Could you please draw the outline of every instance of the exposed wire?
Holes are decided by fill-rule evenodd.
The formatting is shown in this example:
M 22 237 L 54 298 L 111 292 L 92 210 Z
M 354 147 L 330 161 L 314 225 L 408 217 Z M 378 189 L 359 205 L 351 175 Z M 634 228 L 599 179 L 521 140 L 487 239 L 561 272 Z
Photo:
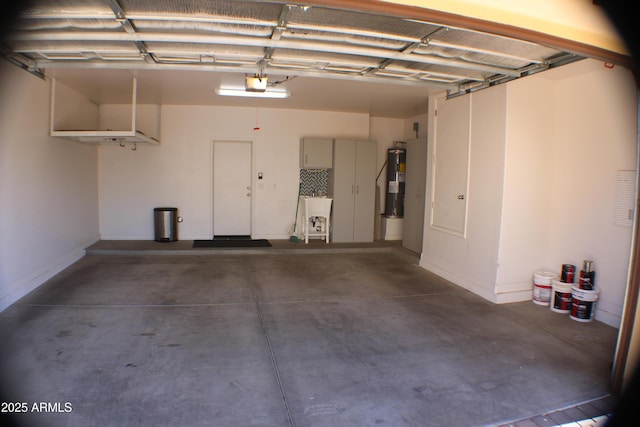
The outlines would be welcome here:
M 285 79 L 273 82 L 274 83 L 269 84 L 270 87 L 275 87 L 278 85 L 294 79 L 298 76 L 286 76 Z

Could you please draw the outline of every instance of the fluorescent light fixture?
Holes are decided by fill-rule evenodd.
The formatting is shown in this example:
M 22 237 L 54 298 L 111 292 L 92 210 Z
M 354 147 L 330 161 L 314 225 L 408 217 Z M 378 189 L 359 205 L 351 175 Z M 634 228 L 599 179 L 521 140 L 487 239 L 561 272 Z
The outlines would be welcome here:
M 247 91 L 244 89 L 228 89 L 220 88 L 215 90 L 216 94 L 224 96 L 248 97 L 263 98 L 287 98 L 289 95 L 289 93 L 285 91 L 265 90 L 264 92 L 259 92 Z

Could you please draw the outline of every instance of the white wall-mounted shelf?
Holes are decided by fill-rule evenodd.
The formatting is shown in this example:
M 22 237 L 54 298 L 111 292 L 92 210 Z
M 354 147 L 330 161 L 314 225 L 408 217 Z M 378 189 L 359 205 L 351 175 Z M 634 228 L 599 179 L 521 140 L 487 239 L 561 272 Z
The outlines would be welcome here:
M 159 145 L 160 141 L 153 137 L 149 137 L 139 131 L 52 131 L 50 136 L 60 137 L 70 139 L 84 143 L 92 143 L 96 144 L 105 143 L 147 143 L 155 145 Z
M 156 135 L 148 135 L 137 129 L 137 116 L 138 112 L 137 97 L 137 80 L 134 76 L 132 83 L 131 122 L 131 129 L 115 130 L 109 129 L 103 130 L 85 129 L 80 129 L 76 130 L 72 129 L 61 129 L 58 127 L 72 127 L 70 126 L 63 126 L 56 122 L 57 95 L 56 86 L 56 79 L 52 78 L 50 100 L 50 136 L 69 139 L 80 142 L 93 144 L 112 143 L 122 144 L 127 143 L 144 143 L 154 145 L 159 145 L 160 141 L 158 137 L 159 131 L 159 108 L 156 120 Z M 95 123 L 99 122 L 96 118 Z

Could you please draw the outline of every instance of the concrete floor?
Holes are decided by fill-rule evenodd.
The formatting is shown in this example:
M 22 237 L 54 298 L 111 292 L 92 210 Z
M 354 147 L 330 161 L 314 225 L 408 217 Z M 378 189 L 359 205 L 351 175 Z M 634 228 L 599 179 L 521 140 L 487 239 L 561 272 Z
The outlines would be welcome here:
M 618 331 L 599 322 L 581 323 L 530 302 L 494 305 L 416 266 L 417 258 L 391 244 L 370 248 L 281 242 L 268 249 L 193 252 L 185 242 L 174 245 L 151 242 L 138 248 L 101 242 L 88 250 L 88 255 L 0 314 L 0 330 L 3 402 L 26 402 L 29 413 L 15 415 L 14 421 L 30 426 L 444 426 L 533 425 L 522 421 L 595 399 L 608 398 L 610 369 Z M 32 409 L 43 401 L 45 413 Z

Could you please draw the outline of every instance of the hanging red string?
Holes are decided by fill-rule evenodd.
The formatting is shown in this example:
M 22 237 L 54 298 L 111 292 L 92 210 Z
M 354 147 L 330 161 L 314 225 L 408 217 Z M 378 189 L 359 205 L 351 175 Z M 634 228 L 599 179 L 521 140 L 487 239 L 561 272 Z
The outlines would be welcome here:
M 256 114 L 255 125 L 253 129 L 254 131 L 258 131 L 260 130 L 259 121 L 259 115 L 258 102 L 258 98 L 256 98 Z

